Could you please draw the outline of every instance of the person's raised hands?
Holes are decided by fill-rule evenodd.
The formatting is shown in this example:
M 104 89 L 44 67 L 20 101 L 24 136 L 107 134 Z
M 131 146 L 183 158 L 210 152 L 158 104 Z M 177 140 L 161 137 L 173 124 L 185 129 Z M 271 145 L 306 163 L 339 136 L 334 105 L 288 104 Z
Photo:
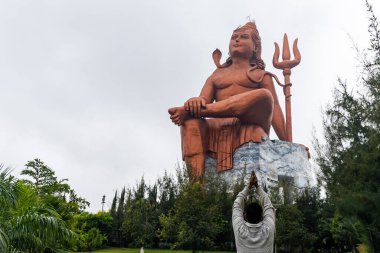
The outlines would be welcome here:
M 251 189 L 254 185 L 257 189 L 258 185 L 258 181 L 256 175 L 254 171 L 252 171 L 249 183 L 249 188 Z

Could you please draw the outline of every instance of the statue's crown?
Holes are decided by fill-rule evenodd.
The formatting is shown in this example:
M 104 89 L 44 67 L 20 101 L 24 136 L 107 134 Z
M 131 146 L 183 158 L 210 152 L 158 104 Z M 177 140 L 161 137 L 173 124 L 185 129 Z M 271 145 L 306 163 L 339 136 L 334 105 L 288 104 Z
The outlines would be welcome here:
M 234 31 L 247 30 L 254 30 L 252 31 L 257 32 L 257 28 L 255 22 L 250 22 L 252 21 L 248 22 L 245 25 L 241 26 L 234 30 Z

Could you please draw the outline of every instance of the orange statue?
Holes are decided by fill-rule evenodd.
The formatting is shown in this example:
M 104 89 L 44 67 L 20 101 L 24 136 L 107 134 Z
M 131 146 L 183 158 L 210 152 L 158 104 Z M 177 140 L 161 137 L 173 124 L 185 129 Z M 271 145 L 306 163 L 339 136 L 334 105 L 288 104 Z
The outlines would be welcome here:
M 176 107 L 169 109 L 170 119 L 177 125 L 181 126 L 182 154 L 186 165 L 191 168 L 193 178 L 202 177 L 204 170 L 206 154 L 217 160 L 217 171 L 231 170 L 233 154 L 236 148 L 249 141 L 258 142 L 268 139 L 271 125 L 280 140 L 291 141 L 287 136 L 284 116 L 279 104 L 272 77 L 276 77 L 269 72 L 265 71 L 265 65 L 261 57 L 261 38 L 254 22 L 249 22 L 233 32 L 229 45 L 230 56 L 224 64 L 220 64 L 221 54 L 218 49 L 214 51 L 213 58 L 217 68 L 206 81 L 199 96 L 191 98 L 185 102 L 184 106 Z M 287 84 L 284 88 L 291 85 Z

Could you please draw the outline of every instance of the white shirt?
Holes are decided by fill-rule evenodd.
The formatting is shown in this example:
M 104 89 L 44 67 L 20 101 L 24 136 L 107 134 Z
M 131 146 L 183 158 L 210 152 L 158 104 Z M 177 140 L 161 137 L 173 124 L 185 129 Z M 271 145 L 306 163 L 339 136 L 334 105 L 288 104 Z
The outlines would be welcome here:
M 256 224 L 249 223 L 244 220 L 244 203 L 249 191 L 248 185 L 238 194 L 233 206 L 232 221 L 235 238 L 236 248 L 238 253 L 273 253 L 274 236 L 275 228 L 275 210 L 270 200 L 265 192 L 259 186 L 256 190 L 259 201 L 263 209 L 263 221 Z

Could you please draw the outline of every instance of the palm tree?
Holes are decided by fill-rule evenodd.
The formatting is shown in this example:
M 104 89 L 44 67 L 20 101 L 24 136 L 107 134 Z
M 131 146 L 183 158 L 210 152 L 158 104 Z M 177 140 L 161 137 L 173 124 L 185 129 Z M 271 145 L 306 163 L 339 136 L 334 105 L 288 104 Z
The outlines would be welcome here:
M 10 247 L 10 241 L 5 228 L 5 224 L 3 221 L 9 220 L 8 214 L 7 210 L 11 207 L 15 205 L 16 201 L 15 190 L 13 182 L 13 178 L 9 174 L 10 171 L 9 168 L 4 169 L 2 164 L 0 167 L 0 252 L 7 252 Z
M 44 252 L 47 248 L 56 253 L 62 247 L 61 242 L 75 235 L 71 230 L 67 229 L 65 224 L 55 210 L 45 206 L 39 198 L 35 189 L 21 181 L 15 180 L 10 174 L 9 168 L 3 169 L 3 166 L 0 166 L 0 251 L 5 253 L 8 252 L 26 252 L 30 253 L 39 252 Z

